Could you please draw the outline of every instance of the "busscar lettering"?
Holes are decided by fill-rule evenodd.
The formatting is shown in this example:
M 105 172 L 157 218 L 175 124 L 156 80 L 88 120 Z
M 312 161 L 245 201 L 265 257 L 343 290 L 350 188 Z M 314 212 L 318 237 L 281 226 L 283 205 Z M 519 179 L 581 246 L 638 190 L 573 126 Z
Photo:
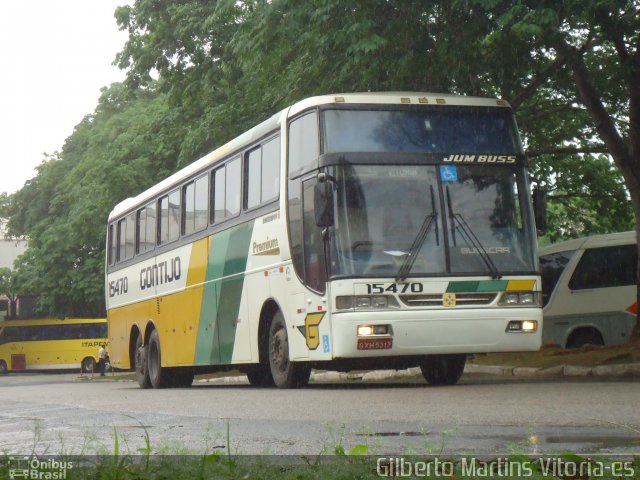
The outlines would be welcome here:
M 443 159 L 443 162 L 460 164 L 461 163 L 471 163 L 494 164 L 512 164 L 516 163 L 516 156 L 512 155 L 483 155 L 453 154 Z
M 161 285 L 181 279 L 181 262 L 180 257 L 175 257 L 173 259 L 155 264 L 142 269 L 140 273 L 140 286 L 141 290 L 153 287 L 157 285 Z
M 510 247 L 496 246 L 486 247 L 483 249 L 485 253 L 492 254 L 511 254 L 511 250 Z M 481 251 L 474 247 L 474 248 L 461 247 L 459 252 L 463 255 L 476 255 L 481 253 Z

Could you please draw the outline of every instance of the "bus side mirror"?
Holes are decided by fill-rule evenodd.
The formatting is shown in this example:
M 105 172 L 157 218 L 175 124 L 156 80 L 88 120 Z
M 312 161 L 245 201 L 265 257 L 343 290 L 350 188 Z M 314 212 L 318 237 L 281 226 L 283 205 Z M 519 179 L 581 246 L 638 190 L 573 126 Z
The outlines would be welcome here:
M 547 199 L 546 192 L 540 187 L 536 186 L 533 190 L 533 205 L 536 228 L 538 236 L 543 236 L 547 231 Z
M 334 221 L 333 214 L 333 200 L 332 189 L 330 183 L 326 181 L 322 182 L 320 181 L 314 185 L 314 210 L 316 225 L 319 227 L 325 228 L 333 225 Z

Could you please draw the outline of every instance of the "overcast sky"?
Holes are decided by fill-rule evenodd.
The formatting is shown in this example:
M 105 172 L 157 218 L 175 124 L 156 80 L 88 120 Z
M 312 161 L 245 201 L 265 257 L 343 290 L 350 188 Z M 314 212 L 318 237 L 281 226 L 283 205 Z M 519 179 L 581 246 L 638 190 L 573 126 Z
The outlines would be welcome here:
M 95 110 L 101 87 L 124 78 L 124 73 L 111 64 L 126 40 L 127 34 L 118 30 L 113 14 L 117 6 L 133 2 L 130 0 L 18 0 L 3 1 L 0 13 L 0 57 L 2 64 L 0 71 L 0 192 L 13 192 L 21 188 L 26 181 L 35 175 L 34 167 L 43 162 L 43 154 L 61 150 L 63 143 L 83 117 Z

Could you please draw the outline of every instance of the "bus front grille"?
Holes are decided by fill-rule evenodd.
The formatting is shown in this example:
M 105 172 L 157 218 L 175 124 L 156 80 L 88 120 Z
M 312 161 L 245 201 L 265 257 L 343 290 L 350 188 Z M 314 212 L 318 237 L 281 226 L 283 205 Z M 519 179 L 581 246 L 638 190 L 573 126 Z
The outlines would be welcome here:
M 432 307 L 439 307 L 443 306 L 444 300 L 444 296 L 441 294 L 412 294 L 410 295 L 399 295 L 400 300 L 407 306 L 412 307 L 423 307 L 427 306 Z M 457 293 L 455 297 L 455 306 L 466 306 L 487 305 L 492 303 L 496 298 L 498 293 L 473 292 L 475 293 Z

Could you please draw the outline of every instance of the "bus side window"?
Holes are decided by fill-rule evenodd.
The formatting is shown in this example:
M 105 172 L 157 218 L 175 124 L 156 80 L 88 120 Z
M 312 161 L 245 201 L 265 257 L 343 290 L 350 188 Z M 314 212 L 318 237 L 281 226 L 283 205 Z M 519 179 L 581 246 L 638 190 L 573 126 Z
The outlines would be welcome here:
M 115 225 L 110 223 L 109 227 L 108 244 L 109 242 L 108 251 L 108 264 L 112 266 L 115 262 L 116 256 L 116 239 L 114 235 L 115 229 Z
M 261 202 L 264 203 L 277 199 L 279 195 L 280 156 L 280 137 L 278 135 L 264 144 L 262 148 L 262 167 L 261 190 Z
M 239 214 L 241 202 L 241 165 L 240 158 L 238 157 L 227 164 L 226 171 L 225 199 L 226 207 L 226 218 L 230 218 Z
M 136 253 L 139 254 L 153 249 L 155 245 L 155 226 L 156 222 L 155 203 L 152 202 L 137 212 L 136 223 Z

